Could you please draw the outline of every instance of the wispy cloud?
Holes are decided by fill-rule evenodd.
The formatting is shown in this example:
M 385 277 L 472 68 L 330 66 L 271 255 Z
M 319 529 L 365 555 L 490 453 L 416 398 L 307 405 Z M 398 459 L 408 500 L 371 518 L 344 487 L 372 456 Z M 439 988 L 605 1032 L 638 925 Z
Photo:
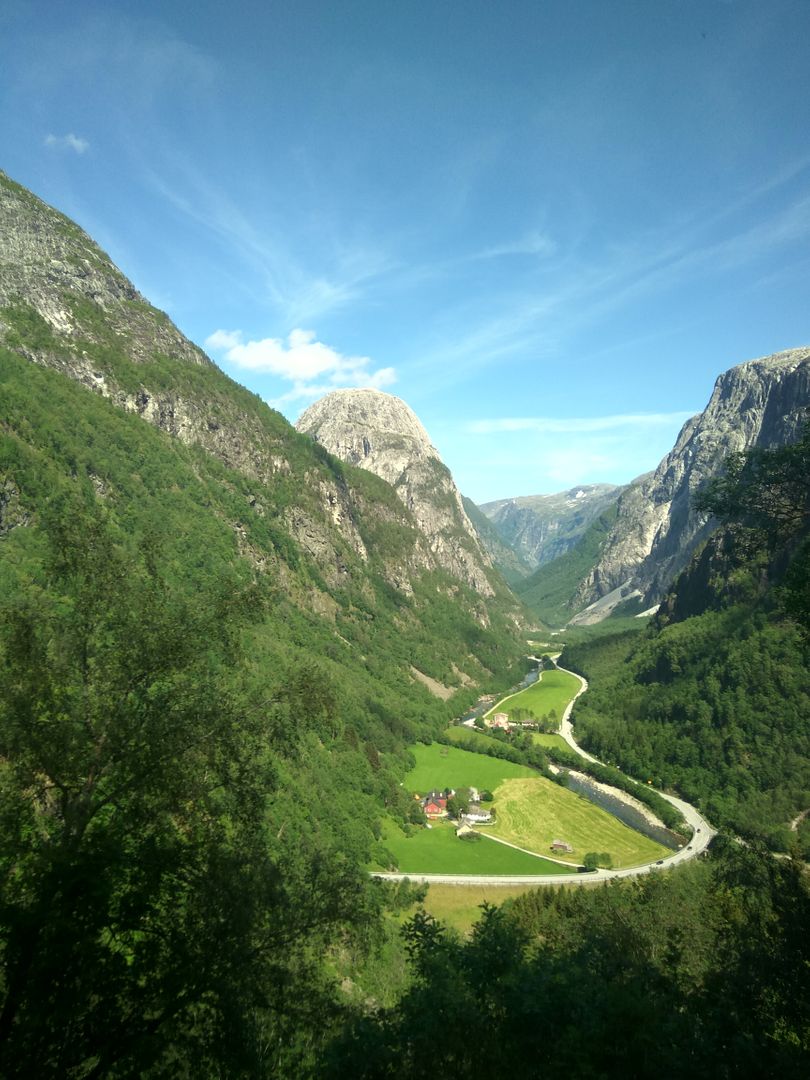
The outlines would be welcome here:
M 269 209 L 259 218 L 251 217 L 220 187 L 209 180 L 204 171 L 166 147 L 162 147 L 160 167 L 143 162 L 143 174 L 149 186 L 179 212 L 220 239 L 230 253 L 236 252 L 253 268 L 259 303 L 270 303 L 287 326 L 313 321 L 361 299 L 373 282 L 387 274 L 395 262 L 377 246 L 361 242 L 345 243 L 329 238 L 327 228 L 319 238 L 317 267 L 311 266 L 311 256 L 302 256 L 299 250 L 307 230 L 298 234 Z
M 454 475 L 462 490 L 481 501 L 513 496 L 557 491 L 582 483 L 627 483 L 644 472 L 655 467 L 670 449 L 683 425 L 698 410 L 661 413 L 632 413 L 585 417 L 511 417 L 475 420 L 439 431 L 436 444 L 448 458 L 460 463 L 454 466 Z
M 208 348 L 223 355 L 225 360 L 242 369 L 272 375 L 292 384 L 292 388 L 270 403 L 277 406 L 299 400 L 317 397 L 339 387 L 366 387 L 381 388 L 396 382 L 396 371 L 391 367 L 373 369 L 371 358 L 362 356 L 348 356 L 317 340 L 314 330 L 294 329 L 285 340 L 274 338 L 245 341 L 241 331 L 220 330 L 210 334 L 205 343 Z
M 83 154 L 89 149 L 90 145 L 89 141 L 72 133 L 59 136 L 50 133 L 46 135 L 43 144 L 47 147 L 59 150 L 66 150 L 74 152 L 79 155 Z
M 473 434 L 488 434 L 508 432 L 533 431 L 543 433 L 564 433 L 568 434 L 598 432 L 645 428 L 669 427 L 675 423 L 683 423 L 694 414 L 688 410 L 668 413 L 621 414 L 598 417 L 564 418 L 550 417 L 502 418 L 472 421 L 466 426 L 466 430 Z
M 788 164 L 719 209 L 715 207 L 634 236 L 625 242 L 582 255 L 587 237 L 580 237 L 577 244 L 550 250 L 537 268 L 513 280 L 513 287 L 495 295 L 475 311 L 468 304 L 446 313 L 446 326 L 463 325 L 467 330 L 460 336 L 444 332 L 420 346 L 420 367 L 427 371 L 433 385 L 451 385 L 466 378 L 471 370 L 481 369 L 511 356 L 559 353 L 572 330 L 579 331 L 651 297 L 668 295 L 687 284 L 757 265 L 778 253 L 796 251 L 810 240 L 810 195 L 801 177 L 810 167 L 810 154 Z M 520 241 L 483 250 L 476 258 L 521 251 Z M 794 185 L 793 195 L 774 207 L 771 195 L 789 185 Z M 542 252 L 544 233 L 537 234 L 538 256 Z M 667 327 L 659 326 L 658 334 L 667 333 Z
M 558 249 L 558 245 L 550 236 L 543 232 L 536 230 L 528 233 L 518 240 L 490 246 L 473 255 L 472 259 L 487 259 L 511 256 L 530 256 L 546 258 L 554 255 Z

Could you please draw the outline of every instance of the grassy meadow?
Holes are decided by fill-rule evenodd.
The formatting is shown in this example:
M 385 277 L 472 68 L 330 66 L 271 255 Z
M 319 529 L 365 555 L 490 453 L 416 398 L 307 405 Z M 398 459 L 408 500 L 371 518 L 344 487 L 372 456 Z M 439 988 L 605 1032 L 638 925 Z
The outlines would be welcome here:
M 528 709 L 539 717 L 549 714 L 553 709 L 560 719 L 566 707 L 580 688 L 579 680 L 574 676 L 558 670 L 549 670 L 542 673 L 542 678 L 525 689 L 497 703 L 486 715 L 496 712 L 504 712 L 511 714 L 516 709 Z
M 537 745 L 544 747 L 564 750 L 570 753 L 573 752 L 569 744 L 558 734 L 548 734 L 532 732 L 532 741 Z
M 490 834 L 537 852 L 548 852 L 552 839 L 559 838 L 570 843 L 575 850 L 570 854 L 554 856 L 580 864 L 587 852 L 608 852 L 612 857 L 614 867 L 627 867 L 653 861 L 668 854 L 668 850 L 622 823 L 616 818 L 581 796 L 542 777 L 507 780 L 494 793 L 498 819 L 487 829 Z
M 419 906 L 445 924 L 462 933 L 467 933 L 480 918 L 482 905 L 498 906 L 505 902 L 533 889 L 534 885 L 458 885 L 430 884 L 426 898 L 420 905 L 414 905 L 403 918 L 411 916 Z
M 397 858 L 400 873 L 408 874 L 428 873 L 470 875 L 542 875 L 571 873 L 569 867 L 483 839 L 478 842 L 466 842 L 456 837 L 454 824 L 443 821 L 432 823 L 430 828 L 417 828 L 411 836 L 406 836 L 394 822 L 385 822 L 383 829 L 383 843 Z
M 451 746 L 435 743 L 428 745 L 420 743 L 410 748 L 416 760 L 416 766 L 405 775 L 404 785 L 407 790 L 424 794 L 433 789 L 457 788 L 473 786 L 481 790 L 493 791 L 503 780 L 534 777 L 536 773 L 529 767 L 475 753 Z M 451 731 L 467 731 L 467 729 L 455 728 Z

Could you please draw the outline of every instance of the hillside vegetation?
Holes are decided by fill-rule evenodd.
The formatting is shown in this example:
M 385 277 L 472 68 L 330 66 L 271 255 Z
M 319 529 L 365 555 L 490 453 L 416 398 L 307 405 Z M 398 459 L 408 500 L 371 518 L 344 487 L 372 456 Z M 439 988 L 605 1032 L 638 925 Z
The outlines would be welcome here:
M 515 591 L 526 606 L 545 624 L 552 627 L 562 627 L 579 610 L 576 600 L 577 589 L 597 561 L 602 546 L 616 517 L 616 504 L 601 513 L 588 528 L 573 548 L 555 559 L 542 565 L 530 576 L 515 584 Z
M 575 707 L 574 724 L 583 744 L 603 759 L 617 762 L 630 773 L 676 789 L 700 805 L 715 824 L 784 849 L 796 841 L 787 824 L 810 804 L 810 680 L 808 676 L 808 476 L 810 472 L 810 437 L 807 432 L 799 443 L 779 450 L 757 452 L 732 460 L 728 475 L 705 494 L 703 504 L 736 526 L 718 536 L 682 577 L 655 624 L 641 639 L 625 634 L 567 647 L 562 660 L 590 679 L 591 690 Z
M 0 174 L 0 591 L 0 657 L 5 679 L 0 704 L 0 1072 L 9 1077 L 266 1075 L 268 1046 L 274 1075 L 298 1076 L 314 1069 L 326 1018 L 338 1016 L 342 1002 L 327 957 L 343 943 L 362 954 L 378 932 L 387 890 L 370 882 L 364 869 L 379 846 L 383 816 L 405 819 L 409 802 L 400 782 L 412 761 L 406 745 L 436 734 L 482 690 L 512 686 L 526 669 L 516 603 L 495 577 L 495 597 L 485 598 L 437 567 L 412 516 L 384 481 L 337 461 L 225 375 L 142 298 L 81 230 Z M 441 702 L 412 677 L 412 666 L 457 690 L 450 703 Z

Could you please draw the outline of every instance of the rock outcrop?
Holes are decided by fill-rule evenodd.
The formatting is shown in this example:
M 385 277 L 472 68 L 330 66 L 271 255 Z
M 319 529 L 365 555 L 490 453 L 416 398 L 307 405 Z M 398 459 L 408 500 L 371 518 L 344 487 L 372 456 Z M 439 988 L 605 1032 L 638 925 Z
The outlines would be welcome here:
M 296 425 L 299 431 L 310 436 L 340 459 L 374 473 L 392 486 L 403 503 L 412 512 L 439 566 L 484 596 L 493 596 L 491 560 L 479 541 L 476 531 L 463 507 L 461 497 L 450 474 L 416 415 L 401 399 L 377 389 L 338 389 L 317 401 L 302 414 Z
M 795 440 L 810 408 L 810 347 L 801 347 L 743 363 L 719 376 L 706 409 L 685 423 L 674 446 L 653 473 L 628 489 L 619 499 L 617 517 L 597 562 L 578 590 L 577 599 L 584 609 L 573 622 L 597 622 L 623 601 L 634 596 L 643 609 L 657 604 L 698 547 L 712 533 L 714 523 L 691 508 L 695 494 L 712 478 L 720 474 L 726 455 L 756 447 L 774 447 Z

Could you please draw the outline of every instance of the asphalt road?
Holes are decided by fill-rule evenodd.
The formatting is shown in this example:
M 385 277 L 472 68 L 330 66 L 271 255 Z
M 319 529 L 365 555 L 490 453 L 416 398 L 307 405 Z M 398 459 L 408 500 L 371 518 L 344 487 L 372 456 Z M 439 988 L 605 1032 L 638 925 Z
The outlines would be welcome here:
M 600 882 L 658 872 L 697 857 L 706 849 L 716 832 L 698 810 L 683 800 L 659 791 L 660 795 L 679 810 L 693 832 L 693 839 L 684 847 L 660 860 L 634 867 L 615 870 L 600 869 L 592 872 L 548 875 L 501 876 L 495 875 L 458 875 L 374 872 L 372 876 L 380 879 L 395 881 L 408 880 L 421 882 L 463 885 L 515 885 L 532 884 L 536 885 L 567 884 L 587 885 Z M 560 733 L 573 750 L 589 761 L 602 764 L 598 759 L 581 749 L 574 739 L 570 718 L 576 699 L 588 689 L 587 681 L 578 674 L 554 665 L 581 681 L 580 689 L 566 708 L 562 718 Z

